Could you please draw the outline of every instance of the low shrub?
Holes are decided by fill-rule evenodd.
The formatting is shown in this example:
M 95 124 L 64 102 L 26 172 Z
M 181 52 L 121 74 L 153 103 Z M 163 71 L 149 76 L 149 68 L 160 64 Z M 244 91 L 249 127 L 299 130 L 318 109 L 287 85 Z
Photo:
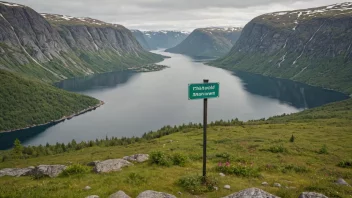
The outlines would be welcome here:
M 328 154 L 328 150 L 326 145 L 321 146 L 323 147 L 318 151 L 318 154 Z
M 293 134 L 290 139 L 291 140 L 289 141 L 293 143 L 295 140 L 295 138 Z
M 60 175 L 60 176 L 65 177 L 74 175 L 78 175 L 88 173 L 92 170 L 91 169 L 90 167 L 79 164 L 75 164 L 68 166 Z
M 343 168 L 352 168 L 352 160 L 345 160 L 340 162 L 336 165 Z
M 150 156 L 151 162 L 152 164 L 156 164 L 161 166 L 165 166 L 169 167 L 173 165 L 184 166 L 185 166 L 189 159 L 187 156 L 181 153 L 175 153 L 171 155 L 163 152 L 161 151 L 153 151 L 155 152 L 151 152 Z
M 279 166 L 278 166 L 274 164 L 267 164 L 264 166 L 264 170 L 269 171 L 275 171 L 279 170 Z
M 185 155 L 181 153 L 176 153 L 172 155 L 173 166 L 174 165 L 182 166 L 182 167 L 186 165 L 186 164 L 189 160 L 189 158 Z
M 227 161 L 229 161 L 231 156 L 229 153 L 225 152 L 223 153 L 218 153 L 215 155 L 217 158 L 221 158 Z
M 291 164 L 289 165 L 285 165 L 287 166 L 283 167 L 282 172 L 284 173 L 291 172 L 300 173 L 304 173 L 309 172 L 309 169 L 307 167 L 303 166 L 299 166 Z
M 216 171 L 228 174 L 231 174 L 239 176 L 248 177 L 258 177 L 260 176 L 259 169 L 255 168 L 254 168 L 250 165 L 240 164 L 234 165 L 230 165 L 229 161 L 225 164 L 221 164 L 221 163 L 216 167 Z
M 135 185 L 139 185 L 143 183 L 146 183 L 147 181 L 147 179 L 143 176 L 139 175 L 141 174 L 135 173 L 130 173 L 126 179 L 125 180 L 126 183 Z
M 216 186 L 218 183 L 218 182 L 215 178 L 209 177 L 208 176 L 204 178 L 205 177 L 201 176 L 194 175 L 192 176 L 187 176 L 183 177 L 178 180 L 177 184 L 192 194 L 200 194 L 214 191 Z
M 160 151 L 155 151 L 150 153 L 150 160 L 152 164 L 154 164 L 162 166 L 166 166 L 168 167 L 173 165 L 173 161 L 171 156 L 170 155 Z
M 266 150 L 273 153 L 286 153 L 288 150 L 284 147 L 281 145 L 277 146 L 273 146 Z
M 9 159 L 8 155 L 5 155 L 1 156 L 1 162 L 4 162 Z

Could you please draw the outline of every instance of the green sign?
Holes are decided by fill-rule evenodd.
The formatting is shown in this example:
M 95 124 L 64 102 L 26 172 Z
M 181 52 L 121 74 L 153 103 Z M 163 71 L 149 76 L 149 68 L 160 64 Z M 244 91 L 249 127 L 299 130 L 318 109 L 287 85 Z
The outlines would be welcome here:
M 189 84 L 188 91 L 188 96 L 189 100 L 203 99 L 210 98 L 215 98 L 219 97 L 219 83 L 204 83 L 200 84 Z

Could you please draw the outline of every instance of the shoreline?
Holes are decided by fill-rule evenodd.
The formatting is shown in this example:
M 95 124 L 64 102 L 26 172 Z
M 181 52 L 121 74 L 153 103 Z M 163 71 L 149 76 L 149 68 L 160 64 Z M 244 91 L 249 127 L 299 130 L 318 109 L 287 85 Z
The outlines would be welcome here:
M 72 114 L 68 116 L 64 116 L 61 118 L 57 120 L 53 120 L 49 122 L 42 124 L 34 125 L 22 128 L 5 131 L 0 131 L 0 133 L 9 133 L 18 131 L 25 130 L 38 127 L 55 124 L 57 124 L 61 122 L 63 122 L 67 120 L 71 120 L 73 118 L 91 111 L 95 110 L 105 104 L 105 102 L 104 101 L 100 101 L 97 105 L 93 106 L 90 106 L 87 108 L 78 112 Z
M 316 85 L 307 83 L 305 82 L 294 80 L 286 78 L 276 77 L 277 76 L 263 75 L 265 74 L 251 72 L 239 69 L 234 69 L 218 66 L 210 64 L 210 62 L 206 62 L 205 65 L 213 67 L 222 69 L 227 71 L 236 72 L 236 71 L 243 72 L 251 74 L 259 75 L 262 76 L 272 78 L 283 80 L 293 81 L 294 82 L 304 84 L 312 87 L 316 87 L 322 89 L 330 91 L 332 91 L 344 94 L 350 98 L 352 98 L 352 93 L 350 93 L 339 90 L 329 88 Z

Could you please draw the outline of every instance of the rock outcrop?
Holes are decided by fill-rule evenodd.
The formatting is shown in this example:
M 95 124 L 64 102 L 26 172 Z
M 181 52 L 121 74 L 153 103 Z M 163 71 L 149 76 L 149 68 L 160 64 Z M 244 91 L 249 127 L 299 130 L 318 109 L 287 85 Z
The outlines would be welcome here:
M 299 197 L 300 198 L 328 198 L 328 197 L 322 194 L 317 193 L 313 192 L 304 192 L 300 194 Z
M 15 177 L 26 176 L 31 175 L 34 169 L 34 167 L 29 167 L 27 168 L 7 168 L 0 170 L 0 177 L 7 176 L 11 176 Z
M 126 194 L 126 193 L 122 191 L 119 191 L 109 196 L 109 198 L 132 198 Z
M 123 159 L 110 159 L 108 160 L 102 161 L 97 163 L 94 168 L 94 171 L 97 173 L 106 173 L 116 171 L 120 171 L 123 167 L 132 166 L 133 164 Z
M 136 162 L 141 163 L 146 161 L 149 160 L 149 155 L 147 154 L 134 154 L 136 155 L 128 156 L 123 157 L 123 159 L 131 162 Z
M 231 49 L 241 35 L 242 28 L 232 27 L 226 28 L 202 28 L 194 30 L 183 42 L 176 46 L 172 48 L 166 50 L 166 52 L 169 52 L 183 54 L 195 57 L 220 57 L 226 55 Z
M 50 178 L 56 177 L 64 170 L 67 168 L 65 165 L 38 165 L 33 171 L 31 175 L 35 176 L 36 177 L 42 177 L 47 176 L 52 177 Z
M 276 196 L 266 192 L 260 189 L 256 188 L 249 188 L 233 194 L 227 196 L 222 198 L 280 198 Z
M 340 178 L 335 182 L 335 183 L 339 185 L 342 185 L 349 186 L 349 185 L 344 179 Z
M 61 172 L 67 168 L 65 165 L 40 165 L 36 167 L 20 168 L 7 168 L 0 170 L 0 177 L 5 176 L 12 176 L 16 177 L 25 176 L 29 176 L 42 177 L 46 176 L 53 177 L 57 177 Z
M 247 71 L 255 73 L 298 81 L 314 85 L 341 91 L 348 93 L 352 93 L 352 15 L 352 3 L 342 3 L 323 7 L 300 10 L 270 13 L 256 17 L 245 26 L 240 37 L 228 55 L 209 64 L 229 69 L 234 69 Z
M 0 2 L 0 68 L 22 73 L 42 80 L 51 82 L 73 77 L 109 71 L 126 69 L 130 66 L 141 65 L 161 61 L 163 57 L 147 52 L 142 48 L 129 30 L 120 25 L 106 23 L 101 21 L 89 18 L 77 18 L 68 16 L 48 14 L 39 14 L 32 9 L 26 6 L 17 4 Z
M 86 198 L 101 198 L 97 195 L 89 195 L 91 196 L 87 196 Z
M 146 191 L 145 191 L 141 193 L 136 197 L 139 198 L 176 198 L 176 196 L 169 194 L 161 192 L 151 191 L 153 190 L 148 190 Z

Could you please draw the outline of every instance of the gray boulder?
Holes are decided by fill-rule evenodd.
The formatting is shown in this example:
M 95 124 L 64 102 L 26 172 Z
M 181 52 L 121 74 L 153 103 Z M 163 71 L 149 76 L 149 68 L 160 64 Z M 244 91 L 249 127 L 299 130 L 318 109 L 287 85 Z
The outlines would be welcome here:
M 149 155 L 147 154 L 134 154 L 136 155 L 128 156 L 123 157 L 123 159 L 131 162 L 137 162 L 139 163 L 147 161 L 149 159 Z
M 120 191 L 117 192 L 109 196 L 109 198 L 132 198 L 126 194 L 124 193 L 126 192 Z
M 266 182 L 262 182 L 263 187 L 264 186 L 268 186 L 269 184 Z
M 132 166 L 133 164 L 123 159 L 111 159 L 103 161 L 97 163 L 94 168 L 94 171 L 97 173 L 106 173 L 115 171 L 119 171 L 124 167 L 128 166 Z
M 241 191 L 234 194 L 229 195 L 223 198 L 280 198 L 276 196 L 262 190 L 257 188 L 250 188 Z
M 276 187 L 280 188 L 281 186 L 281 184 L 279 183 L 274 183 L 273 186 Z
M 15 177 L 26 176 L 31 175 L 34 169 L 34 167 L 29 167 L 27 168 L 7 168 L 0 170 L 0 177 L 7 176 L 11 176 Z
M 300 194 L 299 197 L 300 198 L 328 198 L 328 197 L 322 194 L 317 193 L 313 192 L 304 192 Z
M 136 197 L 139 198 L 176 198 L 176 196 L 169 194 L 161 192 L 151 191 L 152 190 L 148 190 L 146 191 L 145 191 L 141 193 Z
M 87 186 L 83 189 L 86 190 L 90 190 L 92 188 L 89 186 Z
M 85 197 L 87 198 L 99 198 L 99 196 L 97 195 L 91 195 L 89 196 Z
M 231 188 L 230 185 L 226 185 L 225 184 L 224 189 L 228 189 L 229 190 Z
M 349 186 L 349 185 L 344 179 L 340 178 L 335 182 L 335 183 L 339 185 L 344 185 Z
M 47 176 L 52 177 L 50 178 L 56 177 L 64 170 L 67 168 L 65 165 L 39 165 L 33 170 L 32 175 L 39 177 Z

